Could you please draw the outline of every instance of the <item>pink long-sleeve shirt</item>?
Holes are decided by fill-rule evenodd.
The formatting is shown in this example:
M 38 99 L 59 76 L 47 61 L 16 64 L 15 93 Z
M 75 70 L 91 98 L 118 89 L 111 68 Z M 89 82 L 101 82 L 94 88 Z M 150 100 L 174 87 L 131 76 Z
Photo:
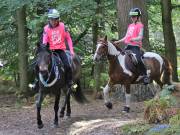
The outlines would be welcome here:
M 68 31 L 65 31 L 65 28 L 64 23 L 60 22 L 58 26 L 53 28 L 48 25 L 50 24 L 48 24 L 44 27 L 43 38 L 43 44 L 45 44 L 49 43 L 50 49 L 51 50 L 55 50 L 59 49 L 62 50 L 66 50 L 65 40 L 66 41 L 67 41 L 71 54 L 74 55 L 73 44 L 72 45 L 72 40 Z
M 138 24 L 133 23 L 129 25 L 128 28 L 125 38 L 124 43 L 128 45 L 132 45 L 142 47 L 142 38 L 144 37 L 141 37 L 139 41 L 132 41 L 132 39 L 137 38 L 139 35 L 141 31 L 142 29 L 143 31 L 144 25 L 141 23 L 136 23 Z

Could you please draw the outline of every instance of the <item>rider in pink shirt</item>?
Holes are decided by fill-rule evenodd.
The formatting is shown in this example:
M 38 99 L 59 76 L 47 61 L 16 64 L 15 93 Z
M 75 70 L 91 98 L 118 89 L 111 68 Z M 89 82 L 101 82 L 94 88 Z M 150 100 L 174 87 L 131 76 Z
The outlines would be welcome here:
M 65 67 L 65 71 L 67 83 L 68 87 L 70 88 L 73 82 L 72 81 L 72 70 L 66 54 L 65 52 L 66 48 L 66 46 L 65 42 L 67 41 L 69 48 L 70 51 L 72 56 L 74 56 L 74 52 L 73 47 L 72 40 L 69 33 L 66 29 L 64 23 L 59 21 L 60 14 L 59 13 L 56 9 L 50 9 L 48 13 L 48 15 L 49 23 L 44 27 L 43 36 L 43 45 L 45 45 L 49 44 L 49 49 L 53 51 L 54 52 L 58 53 Z
M 62 50 L 66 50 L 65 40 L 66 40 L 69 46 L 70 51 L 73 57 L 74 53 L 74 52 L 71 38 L 69 33 L 65 28 L 64 23 L 60 22 L 59 22 L 56 27 L 52 27 L 52 25 L 51 24 L 47 24 L 44 28 L 43 37 L 43 44 L 45 44 L 45 46 L 48 42 L 50 46 L 50 48 L 48 49 L 53 50 L 58 50 L 58 49 Z
M 117 44 L 121 42 L 123 42 L 127 45 L 125 49 L 126 50 L 131 50 L 134 54 L 135 52 L 138 63 L 138 67 L 141 71 L 140 76 L 140 78 L 143 78 L 144 82 L 144 84 L 148 84 L 149 83 L 149 79 L 147 75 L 147 71 L 145 67 L 145 66 L 142 61 L 142 57 L 140 51 L 141 46 L 142 48 L 142 44 L 143 34 L 144 26 L 141 22 L 141 17 L 140 19 L 141 14 L 141 10 L 138 8 L 134 8 L 132 9 L 131 9 L 129 14 L 131 18 L 132 22 L 128 27 L 125 37 L 117 41 L 115 41 L 115 44 Z

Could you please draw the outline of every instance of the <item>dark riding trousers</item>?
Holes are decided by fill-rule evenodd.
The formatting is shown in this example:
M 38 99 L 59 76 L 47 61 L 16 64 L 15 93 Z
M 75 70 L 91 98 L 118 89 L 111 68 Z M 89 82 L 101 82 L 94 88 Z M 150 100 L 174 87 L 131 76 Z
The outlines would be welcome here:
M 72 82 L 72 70 L 67 56 L 65 52 L 65 51 L 59 49 L 57 50 L 51 50 L 54 52 L 58 54 L 64 65 L 66 75 L 66 79 L 69 84 L 71 80 Z
M 140 70 L 140 75 L 147 75 L 146 69 L 145 66 L 142 61 L 142 56 L 140 51 L 140 47 L 139 46 L 127 45 L 125 49 L 126 50 L 131 50 L 134 54 L 135 52 L 138 63 L 138 67 Z

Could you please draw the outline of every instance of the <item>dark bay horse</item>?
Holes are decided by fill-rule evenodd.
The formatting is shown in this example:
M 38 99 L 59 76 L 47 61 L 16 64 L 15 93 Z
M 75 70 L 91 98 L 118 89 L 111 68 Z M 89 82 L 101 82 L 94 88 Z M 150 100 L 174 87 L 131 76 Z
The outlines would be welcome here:
M 70 94 L 72 94 L 79 103 L 83 103 L 87 100 L 86 99 L 82 92 L 80 84 L 81 65 L 79 57 L 76 54 L 71 60 L 71 56 L 69 57 L 71 62 L 71 64 L 73 71 L 73 81 L 77 86 L 75 90 L 69 89 L 67 89 L 67 87 L 65 77 L 65 72 L 64 67 L 61 60 L 60 59 L 55 53 L 51 51 L 46 47 L 42 45 L 38 44 L 37 46 L 36 67 L 36 73 L 39 79 L 38 84 L 39 90 L 38 95 L 36 100 L 37 114 L 37 122 L 38 128 L 43 128 L 43 123 L 41 119 L 41 115 L 40 113 L 41 109 L 41 105 L 45 96 L 51 93 L 55 95 L 54 112 L 55 110 L 54 125 L 56 128 L 58 125 L 58 118 L 59 102 L 62 88 L 65 92 L 66 93 L 65 100 L 64 104 L 60 112 L 60 117 L 64 117 L 64 111 L 67 104 L 67 111 L 66 115 L 70 117 L 71 112 L 70 101 Z M 69 54 L 70 55 L 68 52 L 67 55 Z
M 120 49 L 119 49 L 109 41 L 107 39 L 107 35 L 106 37 L 101 39 L 97 42 L 97 47 L 94 56 L 94 61 L 98 61 L 107 56 L 107 58 L 109 62 L 109 80 L 107 84 L 103 90 L 104 95 L 105 105 L 110 109 L 112 108 L 112 104 L 109 97 L 109 92 L 112 87 L 116 84 L 120 84 L 124 85 L 126 94 L 125 93 L 126 101 L 126 106 L 124 106 L 124 110 L 125 112 L 129 112 L 130 108 L 130 86 L 131 84 L 140 83 L 141 81 L 142 80 L 138 80 L 140 71 L 139 72 L 138 68 L 135 63 L 129 55 L 125 52 Z M 143 55 L 143 61 L 147 69 L 147 74 L 150 78 L 150 82 L 154 81 L 153 80 L 159 84 L 161 88 L 165 84 L 171 84 L 172 80 L 172 69 L 171 65 L 169 61 L 163 57 L 155 53 L 151 52 L 145 52 Z

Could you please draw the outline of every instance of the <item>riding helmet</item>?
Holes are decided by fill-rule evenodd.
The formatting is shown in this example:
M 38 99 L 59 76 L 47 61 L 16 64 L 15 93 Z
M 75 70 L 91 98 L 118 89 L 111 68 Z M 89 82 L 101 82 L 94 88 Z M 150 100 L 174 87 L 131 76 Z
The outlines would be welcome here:
M 55 9 L 49 9 L 48 14 L 48 18 L 57 19 L 61 16 L 60 15 L 59 12 Z
M 129 13 L 130 16 L 139 16 L 137 17 L 141 16 L 141 10 L 138 8 L 132 8 Z

